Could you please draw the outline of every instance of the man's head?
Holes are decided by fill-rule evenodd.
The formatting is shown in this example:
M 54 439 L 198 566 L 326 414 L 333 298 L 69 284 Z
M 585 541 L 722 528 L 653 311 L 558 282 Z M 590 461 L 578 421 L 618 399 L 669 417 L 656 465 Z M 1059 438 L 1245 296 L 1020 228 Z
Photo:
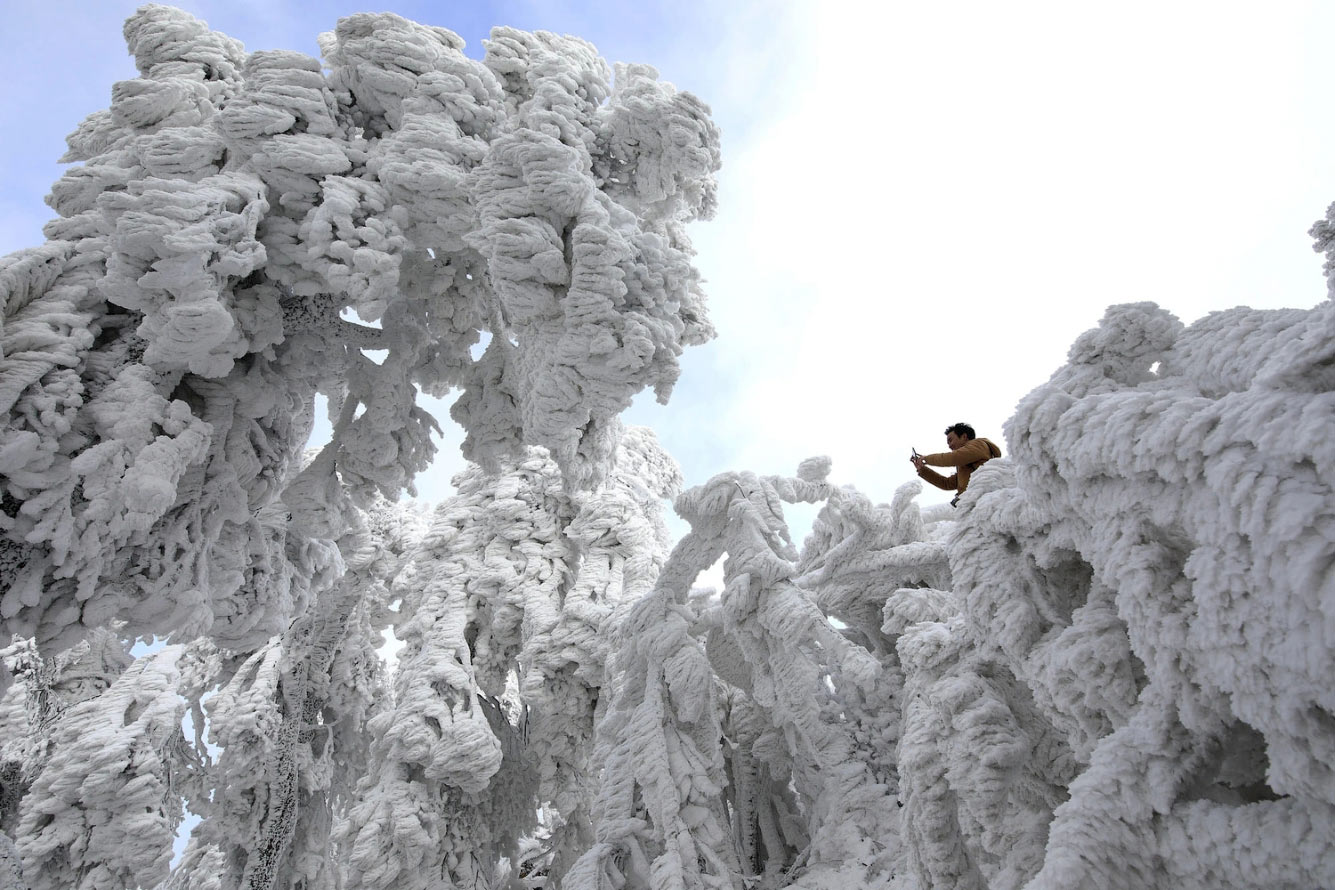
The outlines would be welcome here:
M 960 448 L 976 437 L 976 433 L 970 425 L 963 423 L 956 423 L 945 430 L 947 446 L 952 451 Z

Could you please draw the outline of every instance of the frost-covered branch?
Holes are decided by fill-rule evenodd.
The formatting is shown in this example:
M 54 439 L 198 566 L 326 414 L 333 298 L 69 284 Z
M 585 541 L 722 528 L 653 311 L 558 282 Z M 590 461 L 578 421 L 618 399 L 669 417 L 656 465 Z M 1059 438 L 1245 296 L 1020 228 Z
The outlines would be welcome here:
M 418 392 L 463 391 L 454 413 L 469 433 L 466 451 L 487 465 L 537 444 L 551 450 L 572 490 L 597 485 L 608 474 L 620 434 L 616 416 L 645 385 L 667 398 L 681 348 L 711 336 L 683 223 L 711 215 L 718 136 L 703 105 L 633 65 L 612 91 L 608 65 L 579 40 L 498 28 L 482 62 L 465 57 L 458 36 L 386 14 L 349 16 L 321 45 L 328 65 L 290 50 L 252 53 L 182 11 L 149 5 L 131 15 L 124 29 L 141 77 L 116 84 L 110 110 L 92 115 L 69 140 L 73 166 L 53 187 L 47 245 L 0 259 L 0 399 L 12 418 L 0 434 L 5 509 L 0 517 L 0 617 L 8 630 L 58 652 L 110 619 L 125 622 L 125 634 L 188 639 L 254 610 L 280 617 L 244 583 L 267 535 L 255 518 L 280 495 L 305 533 L 336 538 L 351 520 L 350 506 L 398 495 L 433 458 L 436 421 L 416 405 Z M 340 421 L 328 454 L 295 479 L 319 391 Z M 249 649 L 283 628 L 282 621 L 222 632 Z M 486 333 L 490 351 L 476 361 L 469 351 Z
M 857 755 L 853 722 L 830 692 L 831 675 L 864 692 L 873 690 L 881 669 L 874 657 L 839 634 L 795 581 L 797 557 L 782 517 L 781 502 L 823 500 L 833 491 L 824 480 L 829 461 L 806 461 L 795 480 L 726 473 L 680 497 L 676 508 L 693 526 L 665 566 L 657 588 L 626 618 L 617 664 L 618 693 L 599 728 L 599 749 L 606 764 L 596 811 L 598 842 L 569 875 L 574 887 L 600 887 L 621 881 L 647 882 L 660 872 L 677 873 L 685 886 L 739 886 L 749 872 L 773 886 L 793 876 L 818 883 L 835 873 L 850 881 L 889 873 L 898 854 L 892 789 L 878 780 L 871 764 Z M 725 552 L 725 587 L 720 604 L 699 614 L 687 597 L 690 581 Z M 721 736 L 731 741 L 720 751 L 712 740 Z
M 622 436 L 616 469 L 603 489 L 571 498 L 556 463 L 539 450 L 495 476 L 473 467 L 456 479 L 460 494 L 438 508 L 432 528 L 401 585 L 404 599 L 397 633 L 404 643 L 395 680 L 395 708 L 373 724 L 378 769 L 366 778 L 346 829 L 350 876 L 371 887 L 428 886 L 429 875 L 438 869 L 457 884 L 490 879 L 502 857 L 516 858 L 518 840 L 534 833 L 533 817 L 540 807 L 548 812 L 546 851 L 530 860 L 555 881 L 590 841 L 591 739 L 607 654 L 606 634 L 617 605 L 650 589 L 663 558 L 658 498 L 676 490 L 680 475 L 647 430 L 630 429 Z

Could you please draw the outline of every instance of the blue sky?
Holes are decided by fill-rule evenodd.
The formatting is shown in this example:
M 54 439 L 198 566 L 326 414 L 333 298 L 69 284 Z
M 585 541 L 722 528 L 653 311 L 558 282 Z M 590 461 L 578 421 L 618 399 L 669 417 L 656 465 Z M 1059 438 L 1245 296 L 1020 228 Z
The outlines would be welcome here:
M 1187 321 L 1233 305 L 1310 307 L 1327 297 L 1319 259 L 1304 233 L 1335 197 L 1335 141 L 1325 83 L 1335 8 L 1319 3 L 1025 3 L 677 2 L 339 3 L 236 0 L 180 4 L 252 49 L 283 47 L 317 54 L 315 36 L 349 12 L 381 8 L 459 32 L 476 56 L 491 24 L 574 33 L 594 43 L 609 61 L 649 62 L 669 81 L 709 102 L 724 134 L 719 216 L 694 230 L 719 339 L 684 356 L 681 381 L 669 407 L 641 398 L 627 419 L 653 426 L 694 485 L 727 468 L 789 474 L 806 455 L 830 454 L 837 482 L 851 482 L 881 501 L 911 475 L 908 450 L 942 450 L 942 428 L 963 419 L 996 440 L 1016 401 L 1059 367 L 1072 340 L 1115 302 L 1155 300 Z M 119 31 L 134 2 L 0 2 L 7 53 L 0 57 L 0 254 L 40 242 L 46 189 L 58 174 L 64 136 L 88 113 L 106 106 L 112 81 L 136 76 Z M 460 463 L 447 442 L 440 465 L 422 481 L 422 495 L 439 499 Z

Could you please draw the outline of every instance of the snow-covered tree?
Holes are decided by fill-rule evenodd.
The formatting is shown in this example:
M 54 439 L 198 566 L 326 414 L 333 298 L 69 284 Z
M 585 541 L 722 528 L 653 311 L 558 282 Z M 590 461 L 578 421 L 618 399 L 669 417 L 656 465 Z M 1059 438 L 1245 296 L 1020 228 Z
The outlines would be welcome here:
M 570 493 L 557 464 L 541 449 L 493 474 L 474 467 L 457 478 L 459 494 L 439 507 L 433 523 L 401 585 L 403 603 L 396 635 L 405 641 L 395 678 L 395 707 L 373 722 L 375 768 L 363 781 L 346 829 L 350 880 L 364 887 L 427 887 L 444 878 L 458 886 L 487 886 L 503 857 L 517 863 L 519 838 L 534 835 L 540 809 L 546 823 L 544 850 L 530 865 L 557 880 L 590 839 L 591 752 L 595 713 L 605 681 L 606 637 L 618 605 L 639 599 L 651 586 L 667 551 L 659 501 L 679 489 L 680 473 L 647 430 L 632 428 L 622 437 L 609 483 L 596 492 Z
M 822 882 L 859 883 L 893 877 L 899 855 L 897 809 L 882 757 L 868 744 L 861 706 L 882 680 L 879 662 L 868 650 L 839 634 L 797 582 L 798 561 L 780 504 L 857 497 L 827 484 L 828 460 L 804 462 L 796 479 L 726 473 L 678 498 L 677 509 L 693 528 L 674 550 L 652 595 L 643 599 L 617 629 L 622 641 L 614 670 L 617 692 L 600 727 L 599 758 L 605 763 L 597 810 L 598 840 L 571 875 L 571 886 L 594 888 L 625 886 L 741 887 L 758 879 L 762 886 L 823 886 Z M 718 602 L 692 601 L 690 582 L 723 555 L 725 587 Z
M 154 751 L 144 782 L 167 782 L 171 720 L 194 713 L 198 785 L 187 796 L 202 819 L 173 885 L 332 886 L 341 881 L 327 852 L 339 816 L 365 771 L 373 715 L 383 708 L 375 649 L 393 596 L 414 603 L 392 580 L 416 544 L 375 525 L 381 498 L 396 499 L 432 457 L 434 419 L 416 404 L 418 392 L 460 394 L 453 413 L 467 431 L 466 453 L 493 473 L 545 447 L 572 506 L 559 527 L 572 543 L 562 578 L 595 573 L 534 621 L 523 660 L 533 678 L 587 670 L 567 682 L 598 688 L 599 652 L 582 659 L 609 585 L 651 584 L 655 558 L 604 554 L 601 497 L 624 437 L 616 415 L 647 385 L 667 399 L 683 347 L 712 337 L 684 224 L 712 214 L 719 139 L 705 106 L 638 66 L 610 67 L 579 39 L 496 29 L 482 61 L 468 58 L 457 35 L 386 14 L 349 16 L 322 38 L 323 62 L 289 51 L 252 52 L 182 11 L 149 5 L 129 17 L 124 34 L 141 76 L 113 85 L 110 109 L 91 115 L 69 139 L 71 168 L 53 187 L 46 245 L 0 259 L 0 397 L 9 419 L 0 430 L 0 622 L 39 666 L 98 634 L 189 643 L 204 668 L 183 672 L 167 654 L 132 668 L 150 718 L 127 721 L 123 746 Z M 92 720 L 118 705 L 107 692 L 53 725 L 51 759 L 33 779 L 34 758 L 15 752 L 21 775 L 6 785 L 34 815 L 19 846 L 53 881 L 158 881 L 169 837 L 140 831 L 133 852 L 89 843 L 93 813 L 56 794 L 58 765 L 75 770 Z M 584 751 L 571 752 L 549 780 L 568 820 L 587 820 Z M 328 400 L 334 434 L 315 456 L 303 459 L 319 393 Z M 556 720 L 555 690 L 535 679 L 529 698 Z M 661 493 L 651 480 L 628 501 L 637 512 Z M 587 728 L 592 714 L 559 713 Z M 26 704 L 14 726 L 34 727 Z M 22 695 L 46 689 L 35 673 Z
M 349 502 L 397 496 L 432 457 L 434 420 L 416 404 L 417 392 L 462 391 L 453 413 L 468 432 L 466 453 L 488 466 L 533 444 L 549 448 L 573 489 L 595 483 L 606 473 L 619 435 L 615 416 L 647 385 L 668 397 L 682 347 L 711 336 L 683 223 L 712 213 L 718 137 L 704 106 L 637 66 L 620 67 L 615 90 L 606 63 L 578 39 L 497 29 L 481 62 L 467 58 L 456 35 L 386 14 L 350 16 L 323 39 L 326 63 L 287 51 L 252 53 L 178 9 L 145 5 L 126 22 L 125 37 L 142 76 L 113 86 L 111 109 L 91 115 L 69 139 L 72 167 L 52 189 L 47 245 L 7 257 L 0 266 L 0 303 L 4 308 L 0 393 L 10 418 L 0 441 L 5 506 L 0 614 L 6 630 L 58 651 L 114 619 L 128 636 L 217 634 L 228 647 L 246 651 L 285 628 L 293 613 L 272 609 L 245 577 L 265 555 L 259 512 L 280 497 L 302 533 L 332 539 L 349 526 Z M 319 390 L 330 400 L 334 439 L 293 479 Z M 469 352 L 484 334 L 490 339 L 480 360 Z
M 136 661 L 104 693 L 69 707 L 51 730 L 51 752 L 21 803 L 17 831 L 26 879 L 34 890 L 108 890 L 131 886 L 152 886 L 165 877 L 174 833 L 183 815 L 174 748 L 180 748 L 185 702 L 176 692 L 184 680 L 180 675 L 201 663 L 181 646 L 170 646 Z
M 328 851 L 335 822 L 367 768 L 366 723 L 382 710 L 387 690 L 381 661 L 375 652 L 389 619 L 390 586 L 414 551 L 423 531 L 415 504 L 380 502 L 363 515 L 364 520 L 333 547 L 310 542 L 294 555 L 307 560 L 296 574 L 312 606 L 287 629 L 242 661 L 238 655 L 217 666 L 209 679 L 216 691 L 204 702 L 194 699 L 199 721 L 207 717 L 209 758 L 200 783 L 205 797 L 194 806 L 203 818 L 172 878 L 172 886 L 319 887 L 340 883 Z
M 3 745 L 0 749 L 0 829 L 12 836 L 16 828 L 19 806 L 36 776 L 46 764 L 52 749 L 51 731 L 68 708 L 98 696 L 111 686 L 133 660 L 115 633 L 104 629 L 95 632 L 79 644 L 53 658 L 44 658 L 31 640 L 18 640 L 4 651 L 5 664 L 14 680 L 0 703 Z

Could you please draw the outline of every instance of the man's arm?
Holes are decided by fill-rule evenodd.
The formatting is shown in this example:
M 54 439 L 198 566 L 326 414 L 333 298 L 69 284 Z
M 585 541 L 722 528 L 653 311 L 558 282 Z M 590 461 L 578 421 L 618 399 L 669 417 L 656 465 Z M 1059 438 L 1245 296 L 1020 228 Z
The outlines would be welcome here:
M 957 487 L 958 474 L 953 474 L 949 477 L 945 477 L 924 466 L 918 468 L 918 476 L 938 488 L 950 491 L 955 491 Z
M 990 452 L 985 442 L 979 439 L 974 439 L 955 451 L 922 455 L 923 460 L 929 465 L 943 467 L 958 467 L 989 459 Z

